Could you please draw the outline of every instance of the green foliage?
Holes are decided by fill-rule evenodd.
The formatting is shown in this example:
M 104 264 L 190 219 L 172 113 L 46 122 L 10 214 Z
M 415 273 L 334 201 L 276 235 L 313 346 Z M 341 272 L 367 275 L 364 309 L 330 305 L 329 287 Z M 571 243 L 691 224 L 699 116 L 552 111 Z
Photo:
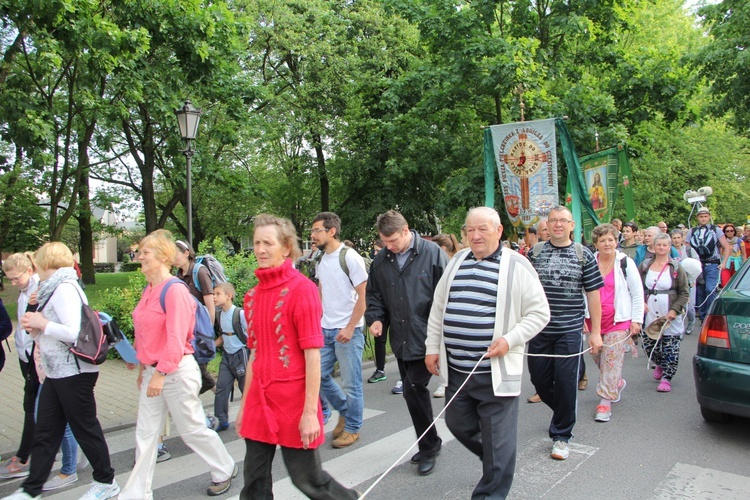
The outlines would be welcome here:
M 140 262 L 136 260 L 136 261 L 123 262 L 121 266 L 121 271 L 124 272 L 128 272 L 140 270 L 141 264 L 140 266 Z
M 244 297 L 245 293 L 257 284 L 257 279 L 254 273 L 257 266 L 257 262 L 254 254 L 235 253 L 231 254 L 227 251 L 226 246 L 220 238 L 215 238 L 214 241 L 201 243 L 198 248 L 198 255 L 210 253 L 224 266 L 225 274 L 228 280 L 236 288 L 235 305 L 242 307 Z
M 128 275 L 128 281 L 126 286 L 120 286 L 106 289 L 99 294 L 98 300 L 92 300 L 92 307 L 105 312 L 115 318 L 120 328 L 127 337 L 132 341 L 134 338 L 134 331 L 132 313 L 140 300 L 144 289 L 146 285 L 146 280 L 144 276 L 141 272 L 136 272 Z

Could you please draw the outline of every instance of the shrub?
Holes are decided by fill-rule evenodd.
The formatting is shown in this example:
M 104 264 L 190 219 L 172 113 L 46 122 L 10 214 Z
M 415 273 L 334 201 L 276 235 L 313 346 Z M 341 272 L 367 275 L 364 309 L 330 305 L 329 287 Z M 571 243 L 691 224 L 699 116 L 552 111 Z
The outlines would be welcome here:
M 121 266 L 121 272 L 127 272 L 136 271 L 140 270 L 141 265 L 140 262 L 136 261 L 131 261 L 133 262 L 123 262 Z
M 147 284 L 145 277 L 141 272 L 132 274 L 126 287 L 106 289 L 101 293 L 101 297 L 97 303 L 98 309 L 111 315 L 117 322 L 121 330 L 132 342 L 134 338 L 134 331 L 132 313 L 140 300 L 144 289 Z M 253 271 L 258 267 L 254 254 L 229 256 L 220 239 L 216 238 L 213 242 L 202 243 L 199 247 L 199 256 L 210 252 L 224 265 L 225 273 L 228 279 L 236 288 L 235 304 L 241 307 L 245 293 L 258 283 Z M 122 263 L 122 271 L 127 271 L 126 266 L 134 266 L 135 271 L 140 269 L 140 262 Z M 109 352 L 110 358 L 120 358 L 114 349 Z
M 115 264 L 113 263 L 94 263 L 95 272 L 98 273 L 114 273 L 115 271 Z

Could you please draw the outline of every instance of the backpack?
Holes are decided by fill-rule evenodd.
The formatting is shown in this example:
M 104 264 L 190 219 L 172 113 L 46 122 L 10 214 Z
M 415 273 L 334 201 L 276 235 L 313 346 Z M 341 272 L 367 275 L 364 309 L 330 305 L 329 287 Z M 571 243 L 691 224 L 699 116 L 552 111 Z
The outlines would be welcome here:
M 576 255 L 580 263 L 583 271 L 585 264 L 585 259 L 583 249 L 583 245 L 577 242 L 573 242 L 575 249 Z M 533 262 L 539 255 L 546 242 L 547 241 L 542 241 L 535 244 L 532 248 L 530 256 L 529 254 L 529 259 Z
M 354 287 L 353 283 L 350 276 L 348 266 L 346 262 L 346 253 L 350 248 L 344 245 L 343 244 L 341 250 L 339 254 L 339 263 L 341 268 L 348 278 L 353 287 Z M 372 259 L 368 256 L 363 256 L 366 271 L 369 276 L 370 268 L 372 263 Z M 320 252 L 315 259 L 315 270 L 317 273 L 317 266 L 322 258 L 324 252 Z
M 705 226 L 700 226 L 697 228 L 693 229 L 690 239 L 690 245 L 697 253 L 701 261 L 704 261 L 713 257 L 715 252 L 716 246 L 718 242 L 715 233 L 715 227 L 712 223 Z
M 214 333 L 214 329 L 209 316 L 208 310 L 190 293 L 191 298 L 195 301 L 196 305 L 195 316 L 195 325 L 191 342 L 194 351 L 193 355 L 198 363 L 201 364 L 210 362 L 216 356 L 216 349 Z M 179 283 L 187 287 L 187 284 L 179 278 L 173 277 L 168 280 L 160 295 L 160 304 L 162 309 L 166 314 L 165 299 L 167 291 L 172 284 Z
M 193 282 L 197 290 L 202 293 L 202 292 L 198 278 L 198 272 L 201 267 L 205 267 L 207 270 L 211 279 L 213 287 L 214 287 L 218 284 L 227 282 L 228 280 L 225 275 L 223 266 L 213 255 L 207 254 L 202 256 L 196 257 L 192 272 Z
M 248 344 L 247 343 L 247 336 L 242 326 L 240 316 L 243 308 L 235 307 L 232 317 L 232 322 L 233 332 L 244 345 Z M 216 318 L 215 329 L 218 336 L 224 333 L 221 330 L 220 320 L 220 316 L 223 312 L 220 308 L 216 307 Z
M 105 313 L 98 313 L 85 303 L 80 288 L 74 286 L 81 299 L 81 321 L 77 341 L 69 347 L 70 353 L 74 355 L 76 362 L 80 360 L 95 365 L 101 365 L 106 361 L 109 348 L 121 340 L 122 334 L 113 322 L 114 320 Z M 102 315 L 108 319 L 107 324 L 113 326 L 105 329 Z M 38 308 L 36 312 L 41 312 L 49 301 L 49 297 L 46 302 Z

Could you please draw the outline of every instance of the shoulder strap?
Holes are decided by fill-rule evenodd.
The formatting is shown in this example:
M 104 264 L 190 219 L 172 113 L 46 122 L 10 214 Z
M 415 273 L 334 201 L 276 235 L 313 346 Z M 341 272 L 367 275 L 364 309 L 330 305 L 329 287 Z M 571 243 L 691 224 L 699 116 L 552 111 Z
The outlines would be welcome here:
M 184 282 L 178 278 L 174 277 L 168 280 L 161 292 L 160 297 L 160 304 L 162 309 L 166 314 L 165 299 L 167 291 L 171 285 L 179 282 L 184 284 Z
M 204 265 L 196 260 L 193 266 L 192 275 L 194 285 L 198 291 L 202 293 L 199 280 L 198 278 L 198 274 L 200 267 Z
M 232 324 L 234 333 L 243 344 L 247 344 L 247 337 L 242 327 L 240 316 L 241 308 L 235 306 L 232 319 Z
M 345 274 L 349 277 L 349 271 L 348 266 L 346 262 L 346 252 L 348 251 L 348 247 L 344 245 L 343 244 L 340 252 L 339 255 L 339 262 L 341 267 Z M 351 282 L 351 278 L 349 278 L 350 280 Z
M 578 242 L 574 242 L 574 246 L 576 253 L 576 255 L 579 261 L 582 265 L 582 266 L 585 265 L 585 259 L 584 255 L 583 246 L 582 244 Z
M 545 241 L 541 241 L 536 244 L 532 247 L 532 251 L 531 254 L 534 259 L 536 259 L 539 255 L 541 251 L 545 244 Z
M 623 277 L 627 278 L 627 262 L 628 258 L 626 257 L 621 259 L 620 260 L 620 265 L 623 276 Z

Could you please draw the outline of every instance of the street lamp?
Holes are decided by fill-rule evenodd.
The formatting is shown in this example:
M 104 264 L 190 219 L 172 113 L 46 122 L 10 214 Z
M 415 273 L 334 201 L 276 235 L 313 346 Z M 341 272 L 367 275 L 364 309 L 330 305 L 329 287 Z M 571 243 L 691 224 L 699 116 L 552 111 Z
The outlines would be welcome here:
M 184 106 L 175 111 L 181 136 L 185 143 L 186 147 L 182 151 L 186 157 L 187 171 L 187 231 L 188 242 L 192 248 L 192 190 L 191 167 L 192 157 L 195 151 L 192 147 L 192 143 L 196 138 L 198 128 L 202 111 L 192 105 L 191 101 L 187 99 Z

